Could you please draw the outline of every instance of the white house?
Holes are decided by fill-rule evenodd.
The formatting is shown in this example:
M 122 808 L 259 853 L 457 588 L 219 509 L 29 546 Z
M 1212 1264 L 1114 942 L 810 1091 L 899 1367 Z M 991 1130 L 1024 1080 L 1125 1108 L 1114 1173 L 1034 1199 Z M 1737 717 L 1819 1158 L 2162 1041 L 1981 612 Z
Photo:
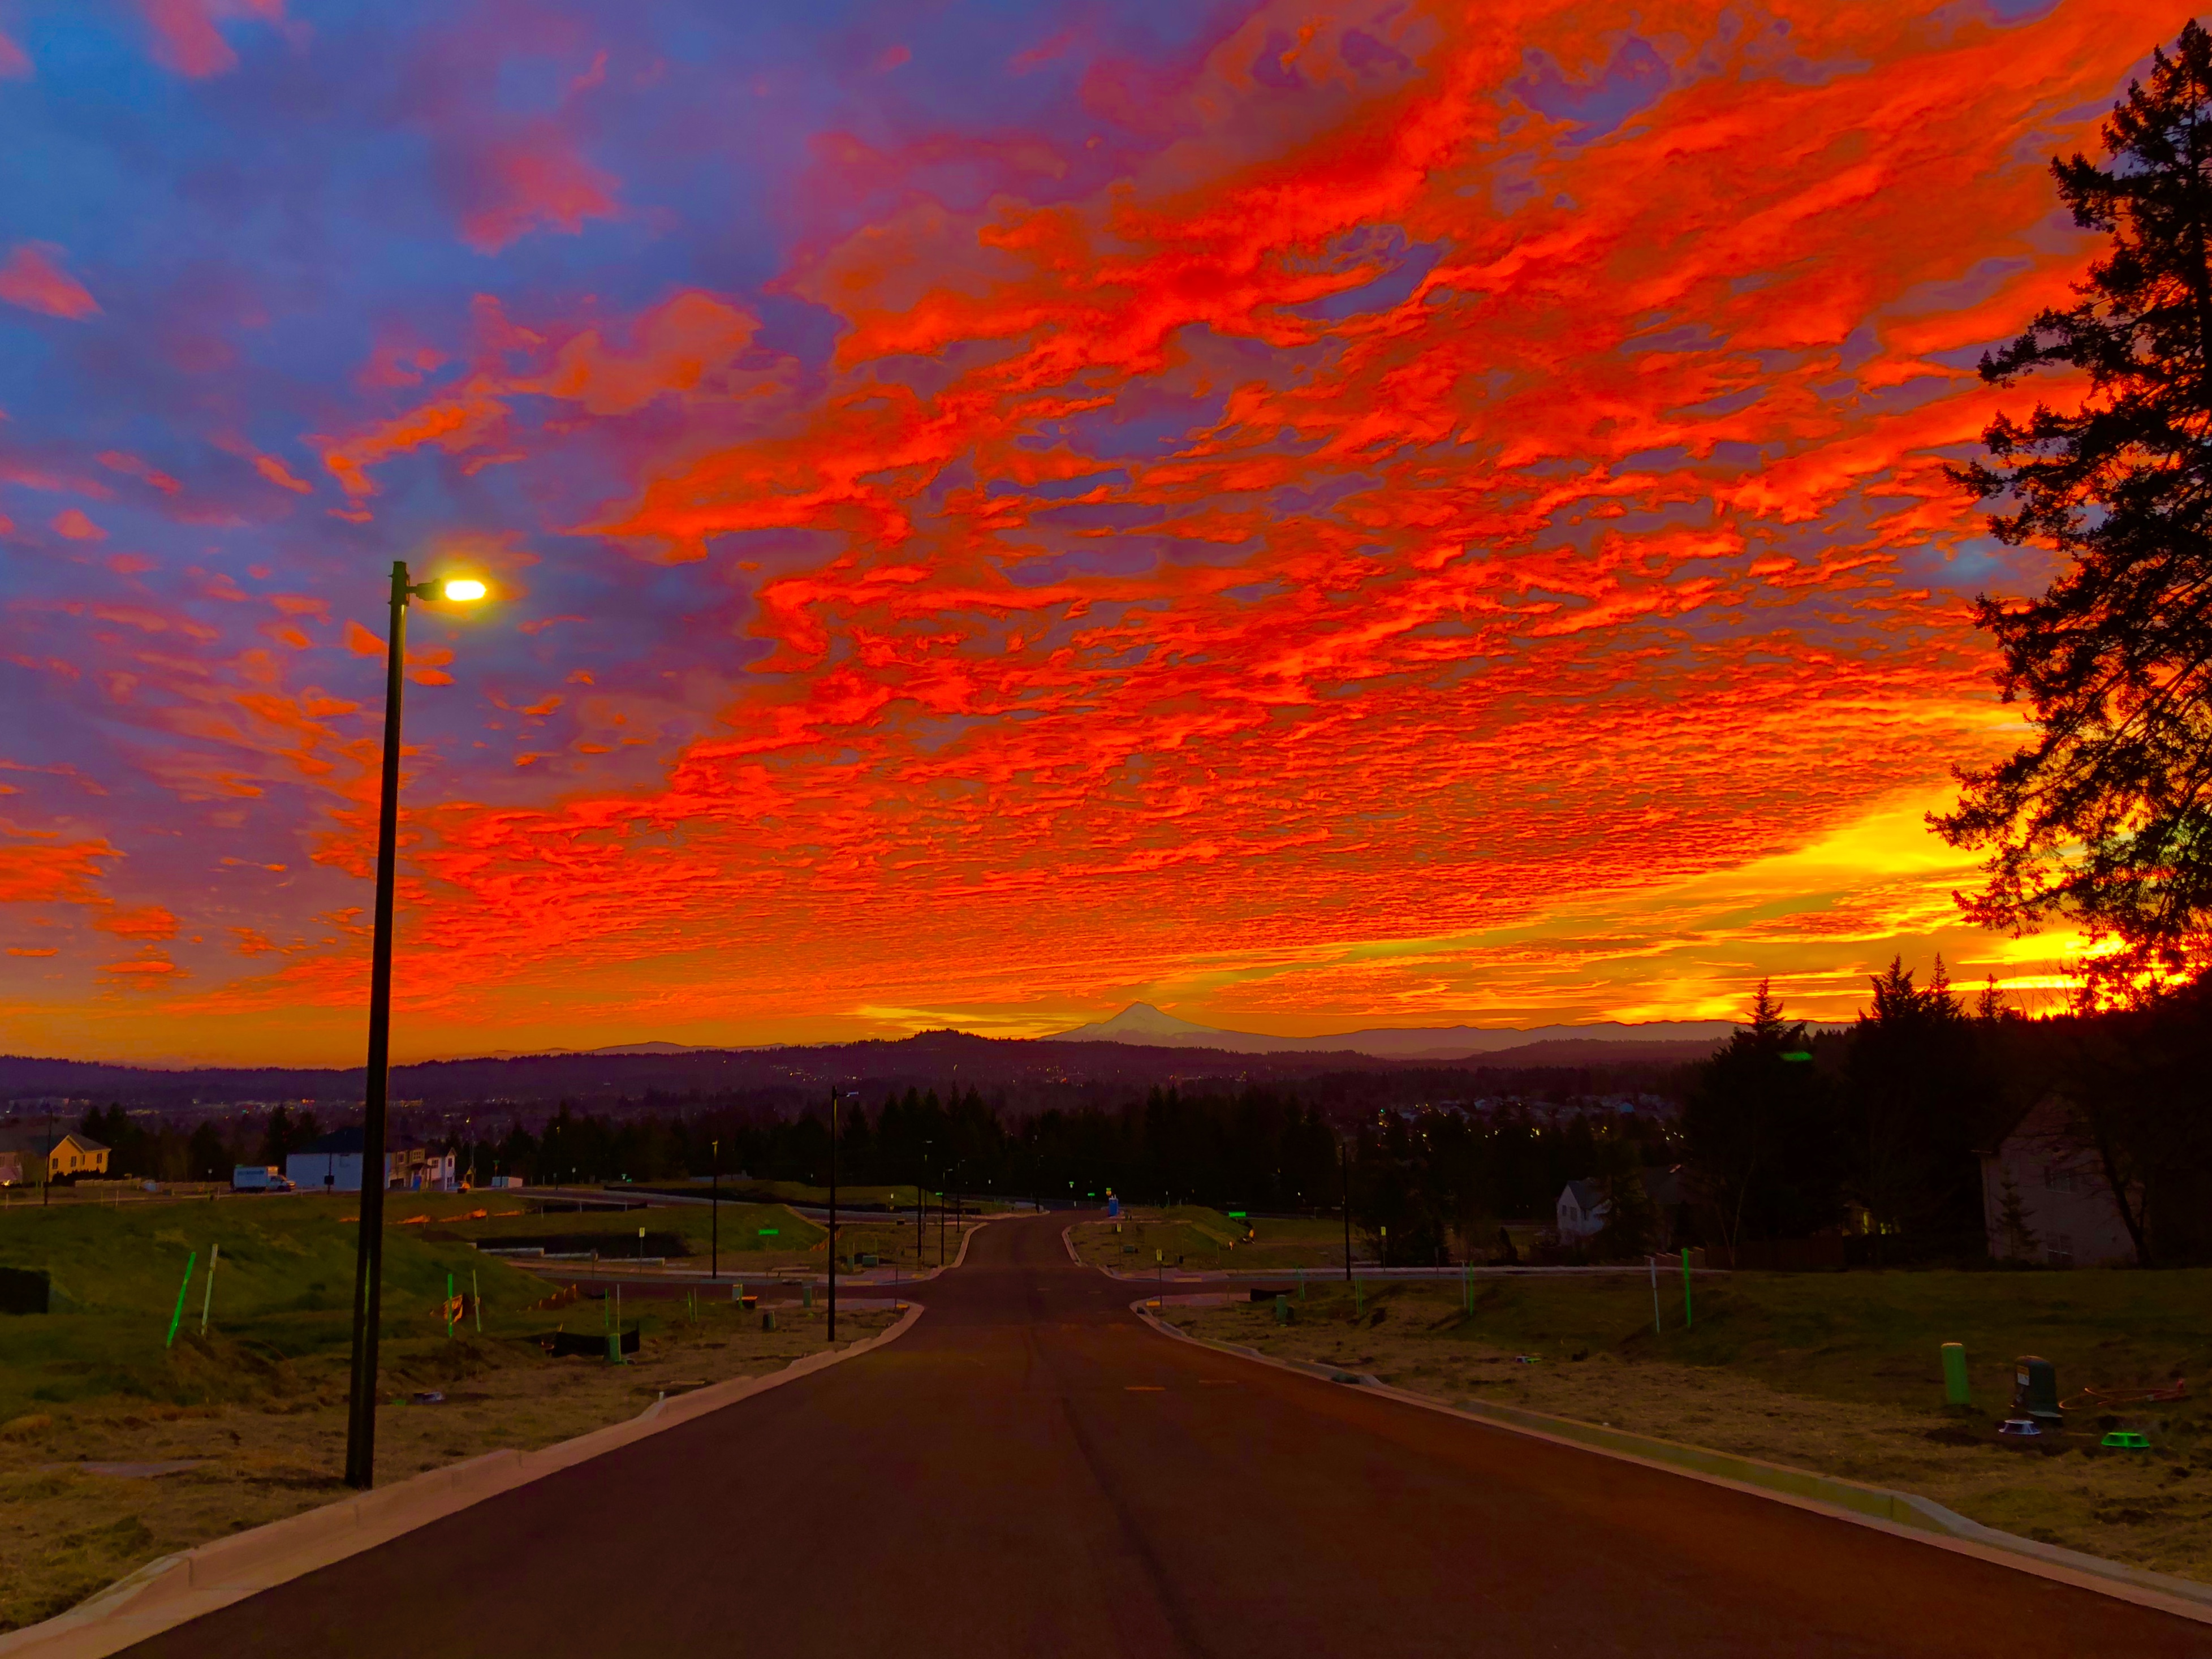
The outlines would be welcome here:
M 1556 1206 L 1556 1231 L 1563 1245 L 1594 1236 L 1602 1230 L 1611 1212 L 1611 1202 L 1595 1182 L 1583 1180 L 1570 1181 L 1560 1193 Z
M 2133 1263 L 2135 1248 L 2095 1152 L 2072 1132 L 2067 1104 L 2057 1096 L 2046 1096 L 1981 1163 L 1985 1225 L 1990 1253 L 1994 1259 L 2035 1261 L 2063 1267 Z
M 334 1192 L 360 1192 L 362 1182 L 364 1133 L 359 1126 L 335 1130 L 288 1156 L 284 1173 L 301 1193 Z M 392 1165 L 392 1155 L 387 1151 L 383 1160 L 387 1186 Z

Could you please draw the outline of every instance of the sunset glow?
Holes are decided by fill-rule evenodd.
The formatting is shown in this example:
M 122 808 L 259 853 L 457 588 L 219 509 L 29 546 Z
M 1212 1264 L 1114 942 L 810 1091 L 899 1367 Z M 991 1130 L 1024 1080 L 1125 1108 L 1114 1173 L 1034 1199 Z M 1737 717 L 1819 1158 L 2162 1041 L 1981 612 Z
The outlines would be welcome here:
M 1060 1030 L 1136 1000 L 1241 1030 L 1729 1018 L 1766 975 L 1796 1015 L 1848 1016 L 1891 955 L 2053 998 L 2081 941 L 1968 929 L 1950 901 L 1974 866 L 1923 829 L 1950 774 L 2020 741 L 1968 601 L 2044 584 L 2043 557 L 1999 547 L 1946 474 L 1997 410 L 2066 398 L 2064 381 L 1994 392 L 1973 365 L 2080 276 L 2097 243 L 2057 209 L 2047 161 L 2077 149 L 2179 19 L 2112 0 L 1571 3 L 712 7 L 594 1 L 24 3 L 0 12 L 0 1049 L 88 1057 L 360 1063 L 388 574 L 400 558 L 441 593 L 410 616 L 394 1058 L 563 1047 Z

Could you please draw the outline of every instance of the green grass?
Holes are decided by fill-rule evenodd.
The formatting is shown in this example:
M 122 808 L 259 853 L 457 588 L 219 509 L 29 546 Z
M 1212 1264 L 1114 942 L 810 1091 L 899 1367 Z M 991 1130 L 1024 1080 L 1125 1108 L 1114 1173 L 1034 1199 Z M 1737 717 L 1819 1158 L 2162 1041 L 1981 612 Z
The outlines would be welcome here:
M 1680 1275 L 1660 1276 L 1661 1331 L 1655 1334 L 1650 1282 L 1637 1276 L 1476 1279 L 1472 1314 L 1462 1313 L 1458 1284 L 1370 1283 L 1363 1292 L 1366 1319 L 1432 1336 L 1438 1343 L 1474 1342 L 1515 1347 L 1555 1363 L 1593 1352 L 1732 1370 L 1801 1396 L 1924 1407 L 1941 1400 L 1940 1345 L 1957 1340 L 1966 1346 L 1976 1407 L 1999 1414 L 2009 1405 L 2016 1358 L 2032 1353 L 2053 1361 L 2063 1395 L 2094 1383 L 2116 1387 L 2163 1382 L 2183 1373 L 2203 1380 L 2212 1365 L 2212 1271 L 1910 1272 L 1700 1276 L 1693 1288 L 1695 1325 L 1685 1330 Z M 1351 1322 L 1356 1299 L 1340 1287 L 1316 1284 L 1302 1319 Z
M 828 1204 L 829 1188 L 797 1182 L 724 1179 L 720 1185 L 726 1200 L 731 1194 L 756 1201 L 818 1206 Z M 888 1202 L 892 1208 L 911 1213 L 916 1203 L 917 1189 L 915 1184 L 841 1182 L 838 1190 L 840 1206 L 880 1206 Z M 708 1177 L 693 1176 L 687 1186 L 682 1180 L 646 1184 L 653 1188 L 694 1190 L 702 1197 L 711 1189 Z M 1004 1201 L 963 1195 L 963 1208 L 966 1213 L 988 1213 L 1006 1207 Z M 938 1188 L 930 1188 L 930 1206 L 933 1218 Z
M 325 1360 L 349 1351 L 357 1231 L 326 1198 L 270 1197 L 210 1202 L 15 1209 L 0 1213 L 0 1266 L 46 1269 L 54 1285 L 53 1312 L 0 1317 L 0 1422 L 70 1401 L 117 1394 L 182 1404 L 280 1394 L 298 1382 L 295 1362 Z M 544 1326 L 547 1316 L 528 1309 L 550 1288 L 535 1278 L 459 1243 L 423 1240 L 416 1229 L 392 1229 L 386 1243 L 381 1325 L 387 1342 L 443 1339 L 441 1308 L 449 1272 L 465 1291 L 473 1271 L 484 1299 L 486 1336 L 520 1336 Z M 188 1257 L 196 1259 L 175 1347 L 165 1346 Z M 198 1335 L 210 1256 L 219 1245 L 208 1340 Z
M 690 1244 L 692 1255 L 706 1255 L 714 1232 L 716 1208 L 720 1209 L 720 1242 L 722 1253 L 802 1255 L 823 1240 L 827 1230 L 780 1204 L 732 1203 L 726 1199 L 720 1206 L 674 1204 L 645 1209 L 562 1211 L 515 1215 L 500 1212 L 526 1208 L 495 1192 L 422 1200 L 420 1195 L 393 1194 L 386 1211 L 388 1222 L 403 1224 L 410 1216 L 428 1215 L 430 1231 L 493 1244 L 503 1237 L 532 1237 L 558 1235 L 605 1238 L 617 1254 L 624 1238 L 634 1247 L 640 1226 L 652 1234 L 677 1234 Z M 478 1208 L 492 1212 L 481 1218 L 471 1218 Z M 762 1237 L 762 1229 L 774 1229 L 774 1237 Z

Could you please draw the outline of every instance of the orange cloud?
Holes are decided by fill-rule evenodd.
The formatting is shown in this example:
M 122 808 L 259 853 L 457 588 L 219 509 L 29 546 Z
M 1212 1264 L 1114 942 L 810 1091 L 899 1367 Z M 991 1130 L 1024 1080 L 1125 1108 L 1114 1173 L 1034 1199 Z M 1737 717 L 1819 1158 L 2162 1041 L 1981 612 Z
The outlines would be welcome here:
M 53 244 L 18 243 L 0 269 L 0 301 L 46 314 L 75 320 L 99 313 L 100 307 L 82 284 L 62 269 L 58 260 L 63 251 Z
M 3 33 L 0 31 L 0 79 L 29 78 L 34 71 L 32 61 L 20 46 Z
M 113 911 L 97 918 L 93 925 L 99 929 L 123 938 L 159 940 L 173 938 L 177 931 L 176 917 L 165 908 L 155 905 L 129 911 Z

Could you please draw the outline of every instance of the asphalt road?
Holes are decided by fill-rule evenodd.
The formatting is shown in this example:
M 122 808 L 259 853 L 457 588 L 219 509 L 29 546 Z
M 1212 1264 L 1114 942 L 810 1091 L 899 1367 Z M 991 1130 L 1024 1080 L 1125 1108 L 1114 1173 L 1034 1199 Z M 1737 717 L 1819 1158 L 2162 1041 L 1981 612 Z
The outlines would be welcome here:
M 1773 1503 L 1230 1358 L 1151 1333 L 1126 1310 L 1132 1291 L 1068 1261 L 1051 1217 L 984 1228 L 962 1270 L 922 1288 L 928 1312 L 896 1343 L 503 1496 L 139 1645 L 137 1656 L 1190 1656 L 1607 1655 L 2154 1656 L 2212 1653 L 2212 1628 Z

